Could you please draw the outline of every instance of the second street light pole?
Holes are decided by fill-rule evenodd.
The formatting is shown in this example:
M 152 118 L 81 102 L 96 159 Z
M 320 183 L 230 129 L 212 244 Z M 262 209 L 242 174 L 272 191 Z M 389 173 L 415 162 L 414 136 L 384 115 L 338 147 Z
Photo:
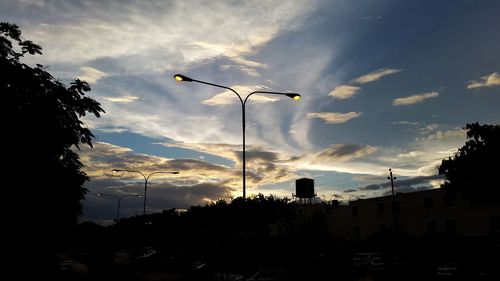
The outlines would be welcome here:
M 246 150 L 245 137 L 246 117 L 245 109 L 246 103 L 248 99 L 251 95 L 261 93 L 261 94 L 282 95 L 287 96 L 295 100 L 300 100 L 301 95 L 297 93 L 284 93 L 280 92 L 260 91 L 254 91 L 247 95 L 245 99 L 243 100 L 238 92 L 231 88 L 226 86 L 216 84 L 194 79 L 181 74 L 175 74 L 174 77 L 176 81 L 183 82 L 195 82 L 208 85 L 225 89 L 229 90 L 238 96 L 242 109 L 242 130 L 243 134 L 242 147 L 242 173 L 243 177 L 242 182 L 243 187 L 242 194 L 244 201 L 246 198 Z
M 140 197 L 143 195 L 139 194 L 127 194 L 119 197 L 119 196 L 113 194 L 101 193 L 97 193 L 98 196 L 108 196 L 113 197 L 117 199 L 117 209 L 116 222 L 118 222 L 119 221 L 120 207 L 121 200 L 126 197 L 132 196 L 136 197 Z
M 395 194 L 394 185 L 394 180 L 396 180 L 396 177 L 393 177 L 392 169 L 389 169 L 390 174 L 391 175 L 386 178 L 391 181 L 392 199 L 392 205 L 393 217 L 394 229 L 396 232 L 398 224 L 397 219 L 397 213 L 398 209 L 397 207 Z
M 168 174 L 178 174 L 180 173 L 176 171 L 174 172 L 161 172 L 163 171 L 153 172 L 151 173 L 147 176 L 143 173 L 141 171 L 133 170 L 117 169 L 113 169 L 113 172 L 128 172 L 137 173 L 141 174 L 144 179 L 144 192 L 143 215 L 147 214 L 146 213 L 147 191 L 147 188 L 149 179 L 152 175 L 161 173 Z

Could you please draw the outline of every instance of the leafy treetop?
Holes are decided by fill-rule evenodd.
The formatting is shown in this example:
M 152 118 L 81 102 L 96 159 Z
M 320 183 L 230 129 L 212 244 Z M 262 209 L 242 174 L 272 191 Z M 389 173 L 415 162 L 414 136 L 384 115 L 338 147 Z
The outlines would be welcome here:
M 67 87 L 48 73 L 45 67 L 39 64 L 34 67 L 22 63 L 21 59 L 28 55 L 42 55 L 42 48 L 31 41 L 22 39 L 20 27 L 15 24 L 0 22 L 0 90 L 4 117 L 3 138 L 5 144 L 4 167 L 8 179 L 4 189 L 4 196 L 9 199 L 14 211 L 13 221 L 21 223 L 30 222 L 49 225 L 55 229 L 75 223 L 81 212 L 81 201 L 87 191 L 83 186 L 88 177 L 81 169 L 83 165 L 73 147 L 79 148 L 80 143 L 92 146 L 93 134 L 80 119 L 88 113 L 98 117 L 104 112 L 99 103 L 85 94 L 91 89 L 86 82 L 76 79 Z
M 481 125 L 477 123 L 466 124 L 467 134 L 467 140 L 464 146 L 460 148 L 453 158 L 443 160 L 439 168 L 439 174 L 445 174 L 447 180 L 443 186 L 455 194 L 460 193 L 464 199 L 476 202 L 488 203 L 495 202 L 500 202 L 500 190 L 498 187 L 498 179 L 496 176 L 500 170 L 500 125 Z

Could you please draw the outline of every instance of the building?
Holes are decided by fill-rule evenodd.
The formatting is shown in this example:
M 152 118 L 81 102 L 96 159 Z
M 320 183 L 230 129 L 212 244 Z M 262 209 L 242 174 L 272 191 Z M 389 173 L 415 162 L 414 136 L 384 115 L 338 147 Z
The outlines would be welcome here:
M 454 200 L 442 187 L 423 191 L 408 193 L 397 193 L 394 197 L 388 196 L 351 201 L 348 205 L 330 209 L 326 218 L 329 234 L 347 240 L 358 240 L 381 234 L 396 228 L 406 235 L 417 237 L 446 233 L 474 237 L 481 236 L 500 235 L 500 204 L 473 204 L 463 200 Z

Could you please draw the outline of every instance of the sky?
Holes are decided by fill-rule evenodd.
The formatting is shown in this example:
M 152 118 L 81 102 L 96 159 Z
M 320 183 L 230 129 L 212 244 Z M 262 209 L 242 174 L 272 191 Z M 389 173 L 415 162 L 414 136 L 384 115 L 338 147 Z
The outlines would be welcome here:
M 247 195 L 261 194 L 292 198 L 296 179 L 306 177 L 314 179 L 318 200 L 349 200 L 390 194 L 389 167 L 394 172 L 396 192 L 405 192 L 438 187 L 443 180 L 436 168 L 442 159 L 451 156 L 466 142 L 465 123 L 500 124 L 500 16 L 500 1 L 424 0 L 359 0 L 187 1 L 13 0 L 0 2 L 0 20 L 20 25 L 23 37 L 42 46 L 44 54 L 24 61 L 30 64 L 42 63 L 53 76 L 66 83 L 78 78 L 87 81 L 93 90 L 88 94 L 101 103 L 106 112 L 101 118 L 84 117 L 83 121 L 96 136 L 93 148 L 82 147 L 79 153 L 89 180 L 81 220 L 110 221 L 116 217 L 117 198 L 121 198 L 120 218 L 143 213 L 143 199 L 128 195 L 144 193 L 144 180 L 140 174 L 131 172 L 112 173 L 112 168 L 140 171 L 147 176 L 153 172 L 178 170 L 179 174 L 153 174 L 148 181 L 147 213 L 173 208 L 182 209 L 242 195 L 242 107 L 234 93 L 199 83 L 176 82 L 172 75 L 180 73 L 199 80 L 231 87 L 243 97 L 253 91 L 298 92 L 303 99 L 295 101 L 285 96 L 252 95 L 245 107 Z M 118 196 L 97 196 L 97 192 Z

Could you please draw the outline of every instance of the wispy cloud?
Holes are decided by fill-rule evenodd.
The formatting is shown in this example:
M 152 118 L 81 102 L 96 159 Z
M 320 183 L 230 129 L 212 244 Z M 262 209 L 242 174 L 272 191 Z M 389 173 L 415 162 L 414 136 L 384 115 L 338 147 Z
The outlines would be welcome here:
M 376 70 L 367 74 L 361 76 L 353 80 L 355 81 L 352 82 L 359 84 L 363 84 L 379 80 L 380 79 L 385 76 L 386 76 L 400 72 L 402 69 L 381 68 L 381 69 Z
M 104 100 L 116 103 L 131 103 L 137 100 L 138 98 L 137 96 L 133 96 L 127 95 L 128 96 L 112 97 L 102 97 Z
M 403 120 L 404 121 L 398 121 L 392 122 L 392 124 L 397 125 L 410 125 L 415 126 L 419 124 L 418 122 L 407 121 Z
M 340 161 L 346 161 L 362 157 L 375 152 L 378 148 L 371 146 L 367 145 L 351 144 L 335 144 L 313 155 L 312 160 L 313 164 L 314 163 L 335 162 Z
M 250 60 L 249 56 L 284 31 L 299 27 L 305 18 L 316 9 L 317 4 L 310 1 L 279 1 L 259 2 L 259 4 L 242 2 L 231 6 L 220 2 L 202 2 L 194 4 L 158 2 L 151 4 L 145 4 L 139 1 L 133 1 L 124 5 L 119 1 L 89 1 L 84 6 L 70 1 L 61 6 L 56 2 L 45 1 L 43 6 L 37 12 L 38 16 L 31 19 L 35 23 L 23 25 L 23 34 L 44 47 L 44 55 L 41 59 L 51 62 L 72 62 L 79 63 L 101 59 L 112 60 L 123 69 L 130 73 L 142 73 L 154 71 L 163 71 L 170 68 L 183 68 L 190 64 L 220 57 L 226 57 L 251 75 L 258 75 L 259 70 L 265 68 L 265 64 Z M 52 20 L 46 20 L 63 13 L 67 16 L 56 24 Z M 186 21 L 186 14 L 192 20 Z
M 329 94 L 329 96 L 332 96 L 338 99 L 347 99 L 353 97 L 361 88 L 359 87 L 347 85 L 342 85 L 335 87 Z
M 431 134 L 426 137 L 427 140 L 441 140 L 449 138 L 461 138 L 465 139 L 466 135 L 466 131 L 462 129 L 454 129 L 456 130 L 438 131 L 434 132 L 436 133 Z
M 80 70 L 80 74 L 76 77 L 82 80 L 92 84 L 97 83 L 97 81 L 106 76 L 107 76 L 107 74 L 95 68 L 91 67 L 81 67 Z
M 402 153 L 398 154 L 397 157 L 402 158 L 414 158 L 420 156 L 424 154 L 422 151 L 408 151 L 410 152 Z
M 231 90 L 227 90 L 214 96 L 208 99 L 202 101 L 203 104 L 212 106 L 225 105 L 236 103 L 240 102 L 237 96 Z M 267 88 L 263 86 L 253 86 L 235 85 L 231 87 L 233 89 L 241 95 L 242 99 L 245 99 L 246 96 L 253 91 L 260 90 L 264 90 Z M 263 103 L 274 102 L 279 100 L 279 98 L 272 96 L 268 96 L 259 94 L 255 94 L 250 97 L 252 103 Z
M 434 91 L 432 92 L 424 93 L 401 98 L 398 98 L 393 101 L 393 105 L 396 106 L 409 105 L 416 104 L 422 102 L 427 99 L 439 97 L 439 93 Z
M 495 72 L 488 75 L 482 76 L 480 80 L 476 81 L 472 80 L 467 83 L 467 89 L 472 89 L 485 87 L 489 87 L 500 86 L 500 75 L 496 72 Z
M 346 113 L 324 112 L 309 112 L 311 113 L 307 113 L 307 117 L 310 118 L 318 118 L 322 119 L 327 123 L 331 124 L 335 124 L 344 123 L 354 118 L 358 117 L 363 113 L 361 112 L 350 112 Z
M 252 145 L 247 145 L 246 150 L 246 160 L 247 180 L 256 185 L 261 186 L 267 184 L 274 184 L 286 181 L 293 180 L 295 177 L 294 167 L 287 165 L 289 161 L 288 156 L 265 148 L 260 146 Z M 166 143 L 165 146 L 170 147 L 175 147 L 193 150 L 213 155 L 231 160 L 235 163 L 234 167 L 235 171 L 240 171 L 242 160 L 242 154 L 241 145 L 233 145 L 221 143 L 175 143 L 177 144 Z
M 329 96 L 333 96 L 335 98 L 343 100 L 343 99 L 347 99 L 351 98 L 358 93 L 361 89 L 361 87 L 355 86 L 352 84 L 364 84 L 376 81 L 380 79 L 385 76 L 397 73 L 403 70 L 401 69 L 382 68 L 361 76 L 352 80 L 351 83 L 337 86 L 329 94 Z

